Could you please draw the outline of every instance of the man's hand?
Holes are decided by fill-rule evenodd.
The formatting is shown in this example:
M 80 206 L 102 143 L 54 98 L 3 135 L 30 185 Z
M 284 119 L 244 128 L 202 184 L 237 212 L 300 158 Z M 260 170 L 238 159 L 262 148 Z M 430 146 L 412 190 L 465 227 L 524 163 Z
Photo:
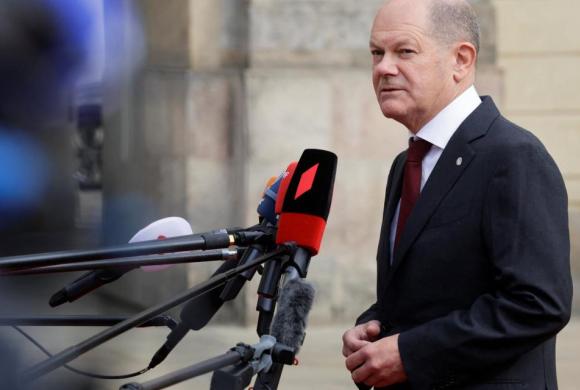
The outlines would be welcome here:
M 398 334 L 384 338 L 374 342 L 369 342 L 364 346 L 348 356 L 346 360 L 346 367 L 352 374 L 352 378 L 355 383 L 363 383 L 370 386 L 379 387 L 384 387 L 389 385 L 406 381 L 407 378 L 401 360 L 398 347 Z
M 350 329 L 343 334 L 343 347 L 342 352 L 344 357 L 348 357 L 355 352 L 374 341 L 379 337 L 381 323 L 375 319 L 366 323 L 354 327 Z

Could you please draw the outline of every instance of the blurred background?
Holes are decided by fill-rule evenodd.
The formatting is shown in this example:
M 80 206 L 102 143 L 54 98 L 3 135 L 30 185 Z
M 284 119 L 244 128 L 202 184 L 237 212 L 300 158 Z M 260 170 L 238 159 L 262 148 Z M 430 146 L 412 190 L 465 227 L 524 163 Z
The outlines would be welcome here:
M 317 290 L 300 367 L 287 369 L 280 388 L 351 389 L 340 353 L 341 334 L 374 299 L 375 259 L 386 180 L 392 159 L 406 146 L 407 131 L 382 117 L 371 86 L 368 35 L 375 12 L 382 0 L 317 0 L 53 0 L 50 8 L 41 0 L 2 0 L 0 7 L 0 252 L 2 256 L 126 243 L 140 229 L 156 219 L 178 215 L 189 221 L 194 232 L 257 224 L 256 208 L 267 178 L 278 174 L 307 147 L 331 150 L 339 157 L 333 204 L 320 254 L 312 262 L 309 275 Z M 480 94 L 492 95 L 505 116 L 536 134 L 548 148 L 564 175 L 569 195 L 573 277 L 580 281 L 580 101 L 580 26 L 576 23 L 580 2 L 568 0 L 471 0 L 481 19 L 483 41 L 476 86 Z M 209 278 L 217 264 L 180 265 L 155 274 L 136 271 L 74 303 L 51 309 L 47 298 L 78 274 L 0 278 L 0 314 L 132 314 Z M 153 376 L 223 352 L 239 341 L 255 342 L 256 294 L 259 278 L 255 277 L 233 303 L 227 304 L 205 330 L 191 335 Z M 79 365 L 123 373 L 141 368 L 165 338 L 165 330 L 139 330 L 79 360 Z M 574 389 L 580 378 L 576 368 L 580 360 L 580 321 L 576 316 L 560 338 L 559 364 L 561 388 Z M 28 328 L 54 353 L 93 334 L 86 329 Z M 39 361 L 43 356 L 8 327 L 1 335 L 20 349 L 25 361 Z M 97 382 L 85 385 L 97 389 L 118 388 L 119 382 Z M 50 375 L 48 381 L 70 384 L 72 374 Z M 176 388 L 209 388 L 204 378 Z M 574 316 L 580 315 L 580 297 L 574 299 Z

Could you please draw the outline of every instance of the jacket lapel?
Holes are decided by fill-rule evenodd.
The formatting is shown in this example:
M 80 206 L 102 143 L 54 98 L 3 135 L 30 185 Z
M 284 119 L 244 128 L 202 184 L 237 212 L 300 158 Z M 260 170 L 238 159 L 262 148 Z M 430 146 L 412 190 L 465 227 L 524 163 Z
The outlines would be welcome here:
M 389 275 L 389 281 L 410 248 L 421 232 L 431 216 L 435 211 L 445 196 L 453 187 L 457 181 L 466 170 L 476 154 L 469 143 L 478 138 L 484 136 L 492 122 L 498 117 L 499 113 L 490 97 L 484 97 L 480 105 L 462 124 L 455 133 L 447 145 L 431 174 L 412 212 L 409 217 L 399 242 L 394 252 L 394 258 Z M 396 207 L 397 198 L 394 202 Z
M 387 269 L 388 269 L 391 263 L 390 245 L 391 229 L 392 221 L 399 201 L 401 196 L 403 176 L 407 152 L 404 152 L 397 160 L 397 164 L 394 171 L 390 190 L 389 190 L 385 206 L 385 211 L 383 221 L 384 225 L 383 228 L 383 232 L 381 235 L 383 239 L 383 249 L 384 257 L 383 259 Z

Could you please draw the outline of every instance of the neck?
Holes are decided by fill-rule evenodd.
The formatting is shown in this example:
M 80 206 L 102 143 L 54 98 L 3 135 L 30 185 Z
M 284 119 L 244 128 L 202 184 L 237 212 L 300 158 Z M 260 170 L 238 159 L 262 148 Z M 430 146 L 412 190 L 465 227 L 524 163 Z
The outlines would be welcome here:
M 430 114 L 422 116 L 415 121 L 404 125 L 411 133 L 415 134 L 418 132 L 428 123 L 444 109 L 459 96 L 465 92 L 469 88 L 474 84 L 472 83 L 462 83 L 457 85 L 454 89 L 445 94 L 442 92 L 434 102 L 429 111 Z

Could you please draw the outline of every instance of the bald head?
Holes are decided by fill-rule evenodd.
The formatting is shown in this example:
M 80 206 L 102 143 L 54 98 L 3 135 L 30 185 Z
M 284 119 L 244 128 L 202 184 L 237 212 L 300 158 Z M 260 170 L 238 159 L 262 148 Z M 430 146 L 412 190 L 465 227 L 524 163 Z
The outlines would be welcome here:
M 480 30 L 477 16 L 474 10 L 468 2 L 464 0 L 428 0 L 428 11 L 432 32 L 439 42 L 448 45 L 463 41 L 473 44 L 477 52 L 479 52 L 480 44 Z
M 479 45 L 479 30 L 475 13 L 467 1 L 463 0 L 389 0 L 379 11 L 371 28 L 370 47 L 373 63 L 373 84 L 383 114 L 402 123 L 411 131 L 417 131 L 452 101 L 475 82 L 475 67 Z
M 480 28 L 476 12 L 467 0 L 387 0 L 379 13 L 384 12 L 390 12 L 394 8 L 414 6 L 423 8 L 421 13 L 423 13 L 427 19 L 427 25 L 429 29 L 429 33 L 441 44 L 448 45 L 459 42 L 468 42 L 472 44 L 478 53 L 480 46 Z

